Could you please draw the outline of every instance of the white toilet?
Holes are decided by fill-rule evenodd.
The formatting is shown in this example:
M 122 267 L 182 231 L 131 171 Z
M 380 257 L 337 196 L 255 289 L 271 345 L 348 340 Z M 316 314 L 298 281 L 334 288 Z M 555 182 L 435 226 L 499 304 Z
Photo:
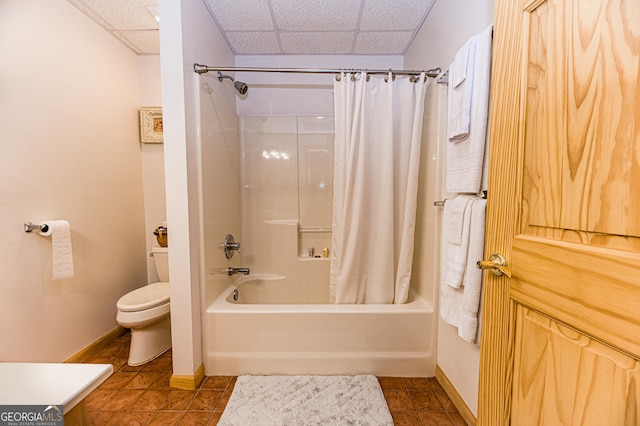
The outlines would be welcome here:
M 128 363 L 131 366 L 141 365 L 154 359 L 163 353 L 171 347 L 170 312 L 169 289 L 168 248 L 164 247 L 152 247 L 152 254 L 160 281 L 134 290 L 121 297 L 117 303 L 117 313 L 116 320 L 120 326 L 131 329 L 131 342 Z

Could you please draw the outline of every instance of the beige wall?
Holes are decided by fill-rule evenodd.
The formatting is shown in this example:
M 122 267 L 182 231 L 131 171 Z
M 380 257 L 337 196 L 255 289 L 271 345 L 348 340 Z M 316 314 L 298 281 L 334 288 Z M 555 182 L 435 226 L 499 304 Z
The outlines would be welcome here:
M 494 7 L 494 0 L 437 0 L 419 32 L 413 41 L 405 56 L 405 68 L 410 69 L 419 69 L 440 67 L 443 71 L 447 69 L 454 58 L 456 52 L 466 41 L 469 37 L 480 32 L 493 23 Z
M 432 10 L 412 44 L 405 57 L 405 67 L 409 69 L 418 69 L 440 67 L 444 72 L 453 60 L 456 52 L 469 37 L 480 32 L 493 23 L 493 0 L 470 1 L 466 0 L 441 0 L 436 2 Z M 479 372 L 479 346 L 462 340 L 457 336 L 457 329 L 439 320 L 438 327 L 437 363 L 450 380 L 473 413 L 477 415 L 478 382 Z M 441 186 L 426 199 L 424 221 L 432 227 L 425 236 L 425 243 L 421 255 L 421 270 L 433 269 L 438 277 L 440 221 L 441 208 L 433 208 L 433 200 L 447 198 Z M 444 141 L 440 140 L 436 145 L 430 145 L 434 150 L 431 157 L 437 159 L 435 163 L 431 162 L 435 168 L 444 164 Z M 431 291 L 438 295 L 438 283 L 436 278 Z M 434 176 L 441 183 L 441 176 Z M 435 239 L 435 248 L 431 240 Z
M 0 361 L 62 361 L 116 327 L 116 302 L 120 296 L 146 282 L 142 173 L 138 126 L 139 87 L 136 55 L 64 0 L 1 0 L 0 5 L 0 143 L 0 299 Z M 51 280 L 51 239 L 23 232 L 23 221 L 37 222 L 45 219 L 67 219 L 71 224 L 75 274 L 74 278 L 55 281 Z
M 153 231 L 166 221 L 166 204 L 164 170 L 164 144 L 146 143 L 141 144 L 145 215 L 145 233 L 147 260 L 147 274 L 149 283 L 159 281 L 153 260 L 149 255 L 153 246 L 158 244 Z M 160 55 L 144 55 L 137 57 L 140 92 L 139 106 L 162 106 L 160 67 Z

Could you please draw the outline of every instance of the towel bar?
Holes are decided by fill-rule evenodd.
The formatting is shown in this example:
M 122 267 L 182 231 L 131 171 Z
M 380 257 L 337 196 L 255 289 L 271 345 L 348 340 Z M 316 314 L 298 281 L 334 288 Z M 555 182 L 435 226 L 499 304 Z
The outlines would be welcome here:
M 448 199 L 446 197 L 445 199 L 437 201 L 434 201 L 433 205 L 437 207 L 443 207 Z M 481 197 L 482 198 L 487 199 L 488 192 L 487 191 L 483 191 Z
M 447 70 L 446 70 L 438 76 L 436 81 L 438 85 L 439 84 L 443 84 L 448 85 L 448 75 L 449 71 Z

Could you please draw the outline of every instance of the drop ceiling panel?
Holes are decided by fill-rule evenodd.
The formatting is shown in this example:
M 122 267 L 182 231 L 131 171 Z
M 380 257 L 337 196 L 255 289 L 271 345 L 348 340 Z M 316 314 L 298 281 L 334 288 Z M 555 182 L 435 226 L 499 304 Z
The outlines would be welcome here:
M 354 39 L 354 32 L 284 32 L 280 34 L 282 49 L 285 54 L 306 54 L 312 50 L 315 54 L 346 54 L 351 53 Z
M 218 25 L 226 31 L 250 31 L 275 30 L 268 2 L 264 0 L 204 0 L 207 6 Z
M 83 12 L 99 16 L 103 22 L 103 25 L 110 29 L 127 30 L 149 30 L 151 29 L 158 30 L 159 27 L 158 22 L 145 7 L 151 5 L 157 5 L 158 0 L 73 0 L 68 0 L 73 4 L 80 8 Z M 105 26 L 104 22 L 108 23 Z
M 134 46 L 136 51 L 140 53 L 151 54 L 159 54 L 159 32 L 151 30 L 134 30 L 130 31 L 118 31 L 125 38 Z
M 360 31 L 392 31 L 405 30 L 414 31 L 420 27 L 431 6 L 431 1 L 419 0 L 376 0 L 364 2 L 360 26 Z
M 383 51 L 387 54 L 403 54 L 413 37 L 413 31 L 390 31 L 388 32 L 360 32 L 357 37 L 353 52 L 354 54 L 373 55 L 379 54 L 378 52 Z
M 404 54 L 426 18 L 436 0 L 188 0 L 204 2 L 214 21 L 221 31 L 233 53 L 239 55 L 268 55 L 275 54 L 308 55 L 399 55 Z M 137 54 L 159 54 L 159 24 L 147 8 L 158 4 L 158 0 L 67 0 L 97 23 L 113 34 Z
M 282 52 L 275 32 L 244 32 L 228 32 L 226 35 L 228 42 L 235 47 L 236 53 L 240 55 L 265 54 L 278 54 Z
M 361 6 L 361 0 L 271 0 L 272 8 L 276 26 L 280 31 L 354 31 L 357 27 Z
M 432 8 L 435 0 L 203 0 L 235 54 L 265 54 L 340 55 L 344 54 L 389 55 L 404 54 Z M 266 51 L 260 51 L 258 40 L 254 40 L 250 49 L 247 45 L 247 38 L 234 33 L 239 30 L 254 31 L 259 29 L 274 31 L 279 50 L 274 51 L 274 43 L 266 43 Z M 243 21 L 256 18 L 260 22 L 249 24 Z M 236 44 L 236 40 L 240 40 L 241 44 Z

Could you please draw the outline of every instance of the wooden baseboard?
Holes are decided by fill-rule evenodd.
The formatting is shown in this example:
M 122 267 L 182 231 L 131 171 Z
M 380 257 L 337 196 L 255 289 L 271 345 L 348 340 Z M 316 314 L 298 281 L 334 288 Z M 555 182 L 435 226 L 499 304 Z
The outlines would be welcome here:
M 108 345 L 116 339 L 126 333 L 129 330 L 119 326 L 118 327 L 97 340 L 64 361 L 64 363 L 82 363 Z
M 437 364 L 436 366 L 436 378 L 456 407 L 465 421 L 470 426 L 475 426 L 477 423 L 477 419 L 468 407 L 453 385 L 445 374 Z
M 187 390 L 195 390 L 204 378 L 205 374 L 204 369 L 204 365 L 201 364 L 197 371 L 192 375 L 172 375 L 170 379 L 170 387 L 178 389 Z

